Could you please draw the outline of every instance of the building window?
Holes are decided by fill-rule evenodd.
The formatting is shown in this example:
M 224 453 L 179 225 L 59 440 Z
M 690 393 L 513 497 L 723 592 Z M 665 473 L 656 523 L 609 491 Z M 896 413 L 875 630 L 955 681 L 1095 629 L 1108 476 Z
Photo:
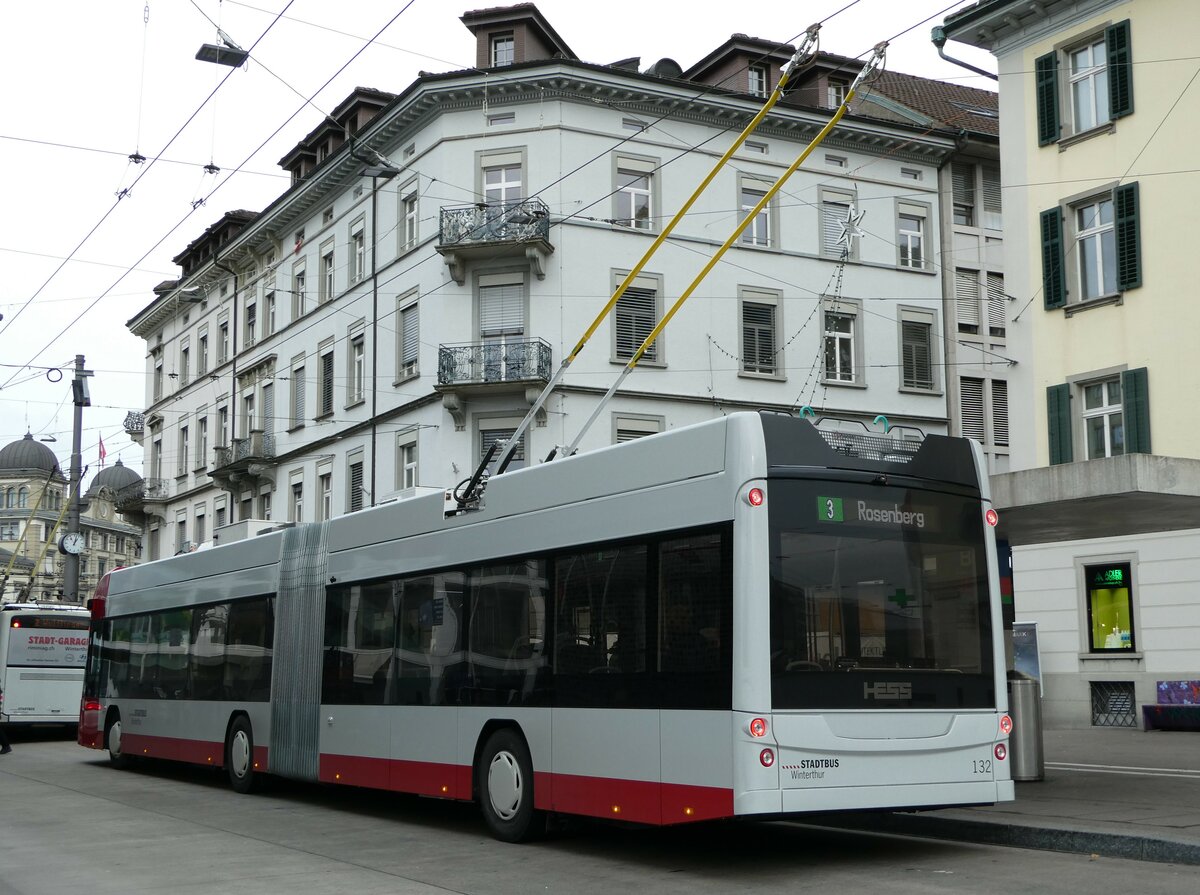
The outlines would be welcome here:
M 901 267 L 919 270 L 924 270 L 927 266 L 924 247 L 925 235 L 925 223 L 928 212 L 924 207 L 901 203 L 898 208 L 897 240 L 898 250 L 898 263 Z
M 529 378 L 529 364 L 525 352 L 517 347 L 525 341 L 526 296 L 523 280 L 503 282 L 511 277 L 507 275 L 488 275 L 480 278 L 478 289 L 478 311 L 479 331 L 482 348 L 480 355 L 481 370 L 476 371 L 477 377 L 489 382 L 515 380 Z
M 1133 74 L 1130 20 L 1125 20 L 1035 60 L 1035 97 L 1039 145 L 1045 145 L 1098 128 L 1133 112 Z
M 292 277 L 292 319 L 296 320 L 303 316 L 306 311 L 306 274 L 305 265 L 302 260 L 294 266 Z
M 506 442 L 515 434 L 516 425 L 504 428 L 480 428 L 480 449 L 479 458 L 481 463 L 493 444 L 502 441 Z M 507 470 L 515 470 L 525 467 L 525 435 L 523 434 L 513 452 Z M 504 450 L 498 447 L 493 455 L 487 468 L 488 472 L 494 474 L 498 466 L 499 460 Z
M 846 236 L 850 224 L 853 207 L 853 195 L 822 190 L 821 197 L 821 255 L 839 259 L 857 260 L 859 253 L 858 240 Z
M 485 202 L 489 204 L 501 204 L 517 201 L 523 198 L 522 172 L 520 163 L 483 167 L 483 193 Z
M 208 440 L 208 422 L 205 409 L 200 409 L 197 422 L 198 432 L 195 462 L 195 469 L 200 470 L 206 469 L 207 464 Z
M 409 296 L 404 296 L 401 301 L 410 303 L 400 309 L 398 315 L 398 363 L 397 380 L 402 380 L 418 375 L 419 369 L 419 304 Z
M 751 216 L 758 203 L 766 196 L 768 190 L 743 184 L 739 191 L 739 223 L 751 217 L 751 221 L 741 235 L 740 242 L 744 245 L 768 247 L 772 244 L 771 219 L 773 209 L 770 204 L 763 206 L 761 210 Z
M 661 314 L 659 299 L 661 291 L 654 277 L 639 276 L 618 300 L 613 311 L 614 348 L 612 357 L 617 361 L 627 361 L 631 359 L 656 326 Z M 664 359 L 661 352 L 662 340 L 660 335 L 647 349 L 642 356 L 643 361 L 662 363 Z
M 824 380 L 828 382 L 847 383 L 856 383 L 857 355 L 856 348 L 857 326 L 857 308 L 845 302 L 836 301 L 826 304 L 823 310 L 824 372 Z
M 827 81 L 826 98 L 828 107 L 834 109 L 840 107 L 845 101 L 849 88 L 849 81 L 841 79 L 829 78 Z
M 418 195 L 415 189 L 403 196 L 401 203 L 402 207 L 403 223 L 401 235 L 402 242 L 401 251 L 409 251 L 417 245 L 419 233 Z
M 326 472 L 318 475 L 318 480 L 321 497 L 321 507 L 319 521 L 323 521 L 333 518 L 332 476 L 332 472 Z
M 333 393 L 334 383 L 334 352 L 331 345 L 327 350 L 323 350 L 319 358 L 320 373 L 319 390 L 319 400 L 318 415 L 324 417 L 332 414 L 334 403 Z
M 1074 441 L 1078 432 L 1082 432 L 1087 460 L 1115 456 L 1127 453 L 1151 453 L 1151 440 L 1147 367 L 1107 376 L 1080 378 L 1074 382 L 1047 387 L 1047 404 L 1050 464 L 1054 465 L 1074 461 Z M 1079 409 L 1077 414 L 1072 412 L 1072 404 L 1075 400 Z
M 190 380 L 190 348 L 185 344 L 180 351 L 180 360 L 179 381 L 180 387 L 186 386 Z
M 626 415 L 613 415 L 613 443 L 622 443 L 665 431 L 665 419 L 660 416 Z
M 361 222 L 356 225 L 351 234 L 351 282 L 358 282 L 366 276 L 365 239 L 364 226 Z
M 177 468 L 176 476 L 184 476 L 188 473 L 187 464 L 190 453 L 189 434 L 189 427 L 186 425 L 181 425 L 179 429 L 179 438 Z
M 267 293 L 264 299 L 264 310 L 263 333 L 264 337 L 272 335 L 276 329 L 276 293 L 273 291 Z
M 1124 441 L 1123 410 L 1120 378 L 1114 378 L 1084 384 L 1082 388 L 1083 406 L 1082 412 L 1088 460 L 1125 454 Z
M 218 339 L 218 363 L 223 365 L 229 358 L 229 337 L 230 333 L 228 321 L 222 321 L 219 325 L 218 330 L 219 334 Z
M 229 414 L 227 405 L 222 405 L 217 411 L 219 435 L 219 445 L 225 447 L 230 444 L 229 435 Z
M 215 518 L 214 531 L 217 529 L 225 526 L 227 522 L 227 508 L 222 504 L 215 509 Z
M 1099 565 L 1089 565 L 1084 567 L 1088 629 L 1088 651 L 1093 652 L 1118 653 L 1135 652 L 1137 648 L 1134 629 L 1134 612 L 1132 570 L 1131 563 L 1121 562 Z
M 753 63 L 748 66 L 748 91 L 751 95 L 759 97 L 766 97 L 769 91 L 769 69 L 765 64 Z
M 249 392 L 243 396 L 242 438 L 248 439 L 255 427 L 255 409 L 256 397 L 252 387 Z
M 962 436 L 971 437 L 986 445 L 1008 446 L 1008 425 L 1007 382 L 1003 380 L 992 380 L 974 377 L 961 377 L 960 382 L 961 431 Z
M 163 395 L 163 362 L 161 356 L 156 355 L 154 361 L 153 400 L 157 401 L 161 399 Z
M 513 34 L 494 35 L 490 41 L 490 67 L 499 67 L 512 65 L 515 60 L 515 43 Z
M 348 467 L 348 511 L 353 513 L 364 508 L 364 494 L 363 463 L 360 456 L 359 459 L 352 459 Z
M 208 369 L 208 338 L 207 333 L 199 335 L 198 342 L 197 375 L 202 375 L 206 374 Z
M 257 307 L 255 302 L 248 302 L 245 307 L 244 320 L 244 347 L 248 348 L 254 345 L 256 340 L 257 316 Z
M 306 370 L 302 359 L 298 365 L 294 360 L 290 377 L 291 389 L 291 396 L 289 426 L 293 429 L 303 427 L 305 419 L 305 380 Z
M 981 296 L 980 271 L 957 269 L 955 274 L 956 321 L 959 334 L 978 335 L 985 332 L 991 338 L 1004 338 L 1006 334 L 1006 314 L 1003 274 L 987 272 L 986 277 L 986 297 Z
M 398 437 L 397 450 L 397 476 L 396 480 L 398 489 L 407 489 L 416 487 L 418 483 L 418 448 L 415 433 L 406 433 Z
M 289 512 L 290 514 L 290 521 L 297 522 L 303 522 L 303 485 L 302 481 L 295 481 L 291 483 L 291 495 Z M 223 509 L 218 509 L 218 525 L 221 524 Z
M 1060 206 L 1042 212 L 1040 219 L 1042 251 L 1044 305 L 1048 310 L 1071 303 L 1080 303 L 1116 295 L 1141 285 L 1139 189 L 1135 182 L 1121 185 L 1109 192 L 1088 196 L 1068 204 L 1066 215 Z M 1067 254 L 1074 254 L 1074 263 L 1067 265 Z
M 955 225 L 974 227 L 976 222 L 975 207 L 975 166 L 967 163 L 953 163 L 951 169 L 951 177 L 953 212 L 953 221 Z
M 618 167 L 616 174 L 616 191 L 614 197 L 615 206 L 614 223 L 618 225 L 637 229 L 650 230 L 654 229 L 652 190 L 653 175 L 650 171 L 635 170 L 625 167 Z
M 777 318 L 779 310 L 779 300 L 777 295 L 755 290 L 741 290 L 741 356 L 740 371 L 744 373 L 761 374 L 777 376 L 781 373 L 779 362 L 779 322 Z
M 364 401 L 365 372 L 365 333 L 360 333 L 351 337 L 349 355 L 349 385 L 347 399 L 348 406 Z
M 320 282 L 319 302 L 324 303 L 332 300 L 335 294 L 335 280 L 334 249 L 332 239 L 322 246 L 320 258 Z
M 194 538 L 197 544 L 204 543 L 206 535 L 206 518 L 203 512 L 198 512 L 194 519 Z
M 274 430 L 275 406 L 274 387 L 272 382 L 263 384 L 261 392 L 262 398 L 261 421 L 261 428 L 264 434 L 269 436 L 273 434 Z
M 901 384 L 903 388 L 926 390 L 932 390 L 935 385 L 933 361 L 933 317 L 929 312 L 901 310 Z

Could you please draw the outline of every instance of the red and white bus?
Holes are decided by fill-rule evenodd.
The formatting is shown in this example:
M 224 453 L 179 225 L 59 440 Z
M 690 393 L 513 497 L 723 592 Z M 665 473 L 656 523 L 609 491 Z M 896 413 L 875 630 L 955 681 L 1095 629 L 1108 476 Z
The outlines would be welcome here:
M 0 723 L 11 724 L 46 723 L 72 725 L 76 723 L 84 673 L 90 613 L 82 607 L 45 603 L 9 603 L 0 605 L 0 690 L 5 694 L 0 709 Z
M 448 495 L 432 494 L 108 574 L 95 599 L 79 740 L 123 765 L 142 755 L 225 767 L 235 789 L 250 791 L 263 774 L 477 801 L 494 836 L 513 842 L 535 836 L 551 812 L 663 825 L 730 817 L 779 817 L 814 811 L 993 803 L 1014 797 L 1006 754 L 1009 728 L 994 534 L 983 453 L 965 438 L 860 435 L 778 413 L 740 414 L 494 477 L 476 508 L 462 513 Z

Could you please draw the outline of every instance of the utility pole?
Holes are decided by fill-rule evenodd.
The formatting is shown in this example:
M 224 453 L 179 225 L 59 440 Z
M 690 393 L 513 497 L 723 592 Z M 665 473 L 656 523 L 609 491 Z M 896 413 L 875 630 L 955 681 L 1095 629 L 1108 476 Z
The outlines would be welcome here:
M 86 380 L 93 373 L 84 369 L 84 355 L 75 355 L 75 378 L 72 382 L 74 413 L 71 463 L 68 498 L 67 531 L 61 544 L 71 544 L 74 549 L 65 549 L 64 602 L 79 603 L 79 558 L 82 545 L 79 538 L 79 496 L 82 473 L 82 460 L 81 451 L 83 408 L 90 405 L 90 397 Z

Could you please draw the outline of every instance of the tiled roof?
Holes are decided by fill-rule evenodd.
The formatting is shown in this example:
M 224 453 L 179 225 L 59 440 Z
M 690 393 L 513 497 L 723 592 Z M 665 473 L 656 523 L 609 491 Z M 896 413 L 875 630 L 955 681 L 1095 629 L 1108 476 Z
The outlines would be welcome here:
M 884 70 L 870 86 L 870 90 L 931 118 L 946 126 L 988 136 L 999 136 L 998 93 L 957 84 Z

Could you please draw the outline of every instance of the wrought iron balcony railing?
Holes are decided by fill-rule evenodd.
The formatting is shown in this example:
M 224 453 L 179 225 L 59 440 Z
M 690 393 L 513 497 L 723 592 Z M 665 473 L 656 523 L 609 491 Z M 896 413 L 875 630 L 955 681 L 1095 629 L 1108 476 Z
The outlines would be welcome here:
M 131 483 L 123 487 L 116 493 L 114 502 L 118 512 L 135 511 L 148 501 L 166 501 L 170 495 L 170 487 L 169 480 L 160 478 L 150 478 Z
M 221 445 L 214 447 L 215 463 L 215 468 L 220 468 L 244 461 L 259 459 L 273 459 L 275 455 L 275 435 L 252 430 L 249 437 L 232 439 L 231 444 L 227 446 Z
M 518 201 L 442 208 L 440 212 L 439 247 L 444 248 L 482 243 L 506 242 L 511 243 L 539 240 L 549 241 L 549 208 L 540 199 L 532 198 Z
M 455 345 L 440 345 L 439 350 L 438 385 L 445 386 L 527 381 L 534 380 L 549 381 L 551 374 L 551 346 L 542 339 L 528 341 L 495 341 Z

